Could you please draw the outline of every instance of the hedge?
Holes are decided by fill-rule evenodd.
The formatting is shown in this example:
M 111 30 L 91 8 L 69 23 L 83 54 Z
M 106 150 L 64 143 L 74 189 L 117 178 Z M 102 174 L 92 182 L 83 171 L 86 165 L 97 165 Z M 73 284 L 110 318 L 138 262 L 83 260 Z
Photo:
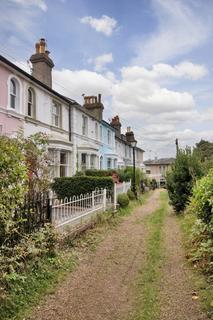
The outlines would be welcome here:
M 85 175 L 88 176 L 96 176 L 101 177 L 112 176 L 113 173 L 117 171 L 112 169 L 106 170 L 102 170 L 92 169 L 88 169 L 86 170 L 85 171 Z
M 93 191 L 97 188 L 107 188 L 112 190 L 113 186 L 113 181 L 111 177 L 98 177 L 80 176 L 76 176 L 74 177 L 67 177 L 55 178 L 53 183 L 52 186 L 53 191 L 55 192 L 58 197 L 62 199 L 66 197 L 70 197 L 76 195 L 84 194 L 89 193 Z

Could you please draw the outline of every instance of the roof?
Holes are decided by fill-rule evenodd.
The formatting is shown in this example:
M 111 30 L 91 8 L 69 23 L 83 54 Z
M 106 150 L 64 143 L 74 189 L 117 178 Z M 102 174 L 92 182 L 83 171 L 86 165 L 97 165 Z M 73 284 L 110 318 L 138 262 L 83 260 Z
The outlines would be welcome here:
M 136 150 L 138 150 L 142 152 L 146 152 L 141 148 L 136 146 Z
M 106 125 L 111 129 L 114 131 L 116 130 L 111 124 L 106 121 L 102 119 L 101 122 L 105 125 Z
M 175 159 L 176 158 L 159 158 L 161 159 L 148 160 L 144 161 L 144 164 L 147 165 L 163 165 L 170 164 L 174 163 Z
M 66 103 L 74 105 L 79 103 L 76 102 L 76 101 L 66 97 L 60 94 L 56 91 L 51 88 L 40 81 L 25 71 L 20 68 L 16 65 L 1 55 L 0 56 L 0 62 L 2 62 L 5 64 L 6 64 L 14 69 L 20 73 L 25 77 L 26 77 L 37 84 L 42 87 L 46 90 L 55 95 L 66 102 Z

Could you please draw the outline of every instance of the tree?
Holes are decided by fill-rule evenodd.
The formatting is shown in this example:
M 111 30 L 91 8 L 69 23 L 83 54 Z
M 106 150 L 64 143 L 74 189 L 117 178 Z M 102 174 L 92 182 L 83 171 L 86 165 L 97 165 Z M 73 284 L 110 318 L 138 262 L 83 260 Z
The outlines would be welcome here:
M 196 147 L 194 149 L 195 153 L 197 153 L 200 157 L 202 162 L 207 161 L 205 160 L 210 160 L 213 156 L 213 142 L 211 142 L 201 139 L 199 143 L 196 143 Z
M 26 165 L 28 170 L 29 186 L 29 192 L 44 192 L 48 190 L 50 186 L 50 161 L 48 153 L 48 136 L 43 133 L 39 132 L 24 139 L 22 132 L 18 136 L 18 141 L 22 148 L 25 160 Z
M 185 150 L 179 150 L 177 154 L 176 159 L 170 171 L 166 174 L 167 187 L 169 195 L 170 201 L 176 213 L 179 213 L 184 210 L 189 200 L 190 195 L 192 194 L 192 190 L 194 182 L 203 175 L 202 167 L 198 156 L 193 152 L 191 152 L 191 149 L 187 147 Z
M 199 156 L 202 163 L 203 169 L 205 174 L 207 174 L 212 167 L 213 169 L 213 142 L 211 142 L 201 139 L 199 143 L 196 143 L 196 147 L 194 148 L 194 152 Z

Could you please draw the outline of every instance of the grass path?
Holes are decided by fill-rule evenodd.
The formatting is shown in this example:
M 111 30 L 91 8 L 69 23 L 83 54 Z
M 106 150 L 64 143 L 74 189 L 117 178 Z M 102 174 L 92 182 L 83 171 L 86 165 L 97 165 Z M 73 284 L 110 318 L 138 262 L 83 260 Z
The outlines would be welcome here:
M 160 198 L 160 207 L 156 210 L 149 216 L 145 218 L 143 222 L 149 231 L 148 237 L 146 241 L 146 258 L 145 263 L 143 263 L 138 276 L 135 283 L 135 293 L 136 297 L 134 310 L 130 314 L 129 318 L 132 320 L 145 320 L 158 319 L 160 310 L 160 304 L 159 300 L 160 292 L 160 284 L 161 272 L 162 264 L 164 260 L 163 247 L 163 227 L 166 216 L 168 213 L 168 200 L 167 193 L 161 191 Z

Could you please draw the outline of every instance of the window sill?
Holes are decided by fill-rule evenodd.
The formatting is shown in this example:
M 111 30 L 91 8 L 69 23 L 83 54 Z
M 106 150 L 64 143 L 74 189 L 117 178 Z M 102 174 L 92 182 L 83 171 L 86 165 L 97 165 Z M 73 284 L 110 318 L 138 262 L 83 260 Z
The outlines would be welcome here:
M 25 118 L 24 117 L 24 115 L 20 114 L 20 113 L 17 109 L 7 108 L 7 115 L 8 115 L 21 119 Z

